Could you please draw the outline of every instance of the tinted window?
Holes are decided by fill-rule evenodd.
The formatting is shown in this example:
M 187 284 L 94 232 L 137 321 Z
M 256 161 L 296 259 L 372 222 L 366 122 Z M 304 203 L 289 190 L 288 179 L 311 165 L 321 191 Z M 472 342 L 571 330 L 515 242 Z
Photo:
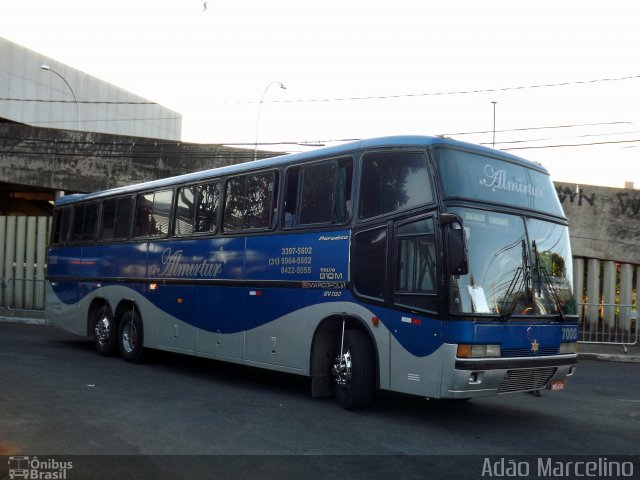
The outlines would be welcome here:
M 355 237 L 355 254 L 352 259 L 352 269 L 354 285 L 358 293 L 362 295 L 378 299 L 384 299 L 384 290 L 386 278 L 386 263 L 387 231 L 386 227 L 381 227 L 376 229 L 358 233 Z
M 138 237 L 159 237 L 168 235 L 169 228 L 170 212 L 173 192 L 169 190 L 154 192 L 138 195 L 136 201 L 136 219 L 134 236 Z
M 426 154 L 422 153 L 400 152 L 378 152 L 368 153 L 363 156 L 361 185 L 360 190 L 359 219 L 370 218 L 396 211 L 406 209 L 433 202 L 433 194 L 428 171 Z
M 398 226 L 396 230 L 397 239 L 397 272 L 394 303 L 408 307 L 434 311 L 438 309 L 437 284 L 437 268 L 436 263 L 437 257 L 433 218 L 427 218 Z
M 184 187 L 178 189 L 176 211 L 176 221 L 174 229 L 174 234 L 179 235 L 191 235 L 195 233 L 215 233 L 220 194 L 220 188 L 218 183 Z
M 121 197 L 117 198 L 108 199 L 103 202 L 102 213 L 102 223 L 100 239 L 106 241 L 127 239 L 129 235 L 132 212 L 132 197 Z
M 534 209 L 560 216 L 564 216 L 556 191 L 548 175 L 542 172 L 492 157 L 461 151 L 441 148 L 436 151 L 439 170 L 442 181 L 445 196 L 452 197 L 464 197 Z
M 191 235 L 194 231 L 194 218 L 196 209 L 197 187 L 195 186 L 181 187 L 177 192 L 176 211 L 176 219 L 174 229 L 174 235 Z
M 304 174 L 302 184 L 300 218 L 300 224 L 304 224 L 327 223 L 331 221 L 333 200 L 333 192 L 335 188 L 336 176 L 336 162 L 329 162 L 308 166 L 304 168 Z
M 72 209 L 69 207 L 55 210 L 52 232 L 52 244 L 65 244 L 68 238 L 71 220 Z
M 283 223 L 285 227 L 326 224 L 340 224 L 345 223 L 350 219 L 352 180 L 352 160 L 350 158 L 339 160 L 332 160 L 300 167 L 290 168 L 287 172 L 287 181 L 285 197 L 285 213 Z
M 224 218 L 224 231 L 232 231 L 258 229 L 265 229 L 270 227 L 276 204 L 276 174 L 271 172 L 247 175 L 230 179 L 227 183 L 226 192 Z
M 90 241 L 94 240 L 96 231 L 98 215 L 98 202 L 86 205 L 79 205 L 74 207 L 73 219 L 72 242 L 77 243 Z

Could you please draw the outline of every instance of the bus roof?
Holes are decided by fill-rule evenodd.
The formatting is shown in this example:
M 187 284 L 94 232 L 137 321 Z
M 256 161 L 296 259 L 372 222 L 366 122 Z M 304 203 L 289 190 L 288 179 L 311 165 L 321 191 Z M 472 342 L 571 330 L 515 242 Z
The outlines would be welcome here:
M 425 147 L 437 145 L 468 149 L 489 155 L 501 157 L 504 159 L 548 174 L 547 170 L 540 164 L 500 151 L 475 144 L 459 141 L 444 137 L 407 135 L 381 137 L 361 140 L 330 147 L 326 147 L 306 152 L 282 155 L 259 160 L 246 162 L 145 182 L 92 193 L 66 195 L 57 200 L 56 205 L 63 205 L 85 200 L 98 199 L 105 196 L 120 195 L 172 186 L 178 184 L 196 182 L 216 177 L 237 174 L 256 169 L 268 169 L 291 163 L 298 163 L 323 158 L 336 157 L 349 154 L 355 151 L 388 147 Z

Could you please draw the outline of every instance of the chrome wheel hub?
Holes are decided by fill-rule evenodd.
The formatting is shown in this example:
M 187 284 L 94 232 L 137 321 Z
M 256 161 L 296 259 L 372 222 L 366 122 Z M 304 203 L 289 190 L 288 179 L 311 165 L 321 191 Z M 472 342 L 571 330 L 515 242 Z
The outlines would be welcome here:
M 122 334 L 122 343 L 124 348 L 127 353 L 131 353 L 135 350 L 137 342 L 137 334 L 135 326 L 130 322 L 124 327 Z
M 346 351 L 335 359 L 332 369 L 332 373 L 335 381 L 338 385 L 345 385 L 349 383 L 351 379 L 352 373 L 352 362 L 350 352 Z
M 109 317 L 105 315 L 101 319 L 97 321 L 94 330 L 95 336 L 98 341 L 101 345 L 106 345 L 110 337 L 111 333 L 111 329 L 112 325 Z

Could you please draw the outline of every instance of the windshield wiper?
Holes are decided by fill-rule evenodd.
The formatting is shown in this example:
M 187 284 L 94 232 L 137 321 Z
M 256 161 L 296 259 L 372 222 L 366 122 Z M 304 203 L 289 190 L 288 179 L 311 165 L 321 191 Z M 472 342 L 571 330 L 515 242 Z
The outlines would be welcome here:
M 530 287 L 531 277 L 531 266 L 530 268 L 527 252 L 527 248 L 525 239 L 522 239 L 521 243 L 522 251 L 522 259 L 521 266 L 518 267 L 508 287 L 505 297 L 509 303 L 505 311 L 501 317 L 501 321 L 508 321 L 513 314 L 523 291 L 525 292 L 527 298 L 531 297 Z M 516 289 L 520 281 L 521 276 L 522 278 L 522 282 L 518 288 Z
M 542 296 L 542 279 L 550 293 L 562 322 L 566 321 L 565 315 L 562 309 L 562 304 L 559 298 L 554 285 L 548 273 L 541 262 L 535 239 L 532 244 L 533 255 L 535 262 L 535 269 L 537 280 L 537 288 L 538 296 Z

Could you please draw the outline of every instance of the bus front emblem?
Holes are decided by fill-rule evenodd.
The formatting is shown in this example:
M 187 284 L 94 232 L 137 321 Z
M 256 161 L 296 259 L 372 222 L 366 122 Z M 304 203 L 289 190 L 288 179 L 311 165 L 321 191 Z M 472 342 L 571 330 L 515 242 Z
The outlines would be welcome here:
M 533 353 L 537 353 L 539 349 L 539 344 L 537 340 L 538 339 L 534 339 L 534 340 L 531 344 L 531 350 Z

